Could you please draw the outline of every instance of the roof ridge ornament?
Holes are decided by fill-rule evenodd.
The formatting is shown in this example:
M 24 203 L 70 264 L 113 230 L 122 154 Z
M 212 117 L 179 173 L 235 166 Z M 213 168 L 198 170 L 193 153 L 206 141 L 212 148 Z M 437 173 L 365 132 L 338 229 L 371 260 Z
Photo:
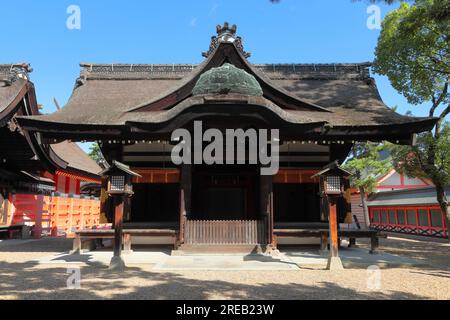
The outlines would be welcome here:
M 229 22 L 225 22 L 223 26 L 218 24 L 216 28 L 217 36 L 212 36 L 209 49 L 207 52 L 203 52 L 202 55 L 203 57 L 207 58 L 216 50 L 220 43 L 234 43 L 236 47 L 241 53 L 245 58 L 249 58 L 251 55 L 251 53 L 245 51 L 243 46 L 243 42 L 242 38 L 236 35 L 237 27 L 234 23 L 230 28 Z
M 200 95 L 205 95 L 214 94 L 218 95 L 239 94 L 250 96 L 263 96 L 263 91 L 260 85 L 254 76 L 248 73 L 244 70 L 238 68 L 232 64 L 226 63 L 223 65 L 209 70 L 202 74 L 196 84 L 192 92 L 193 96 Z
M 13 82 L 20 78 L 25 80 L 29 80 L 29 75 L 33 70 L 30 64 L 24 63 L 20 63 L 22 64 L 14 64 L 8 65 L 8 69 L 0 80 L 3 84 L 3 86 L 11 86 Z M 2 69 L 5 70 L 5 68 Z
M 29 73 L 33 72 L 33 70 L 30 64 L 26 63 L 23 63 L 19 64 L 15 64 L 11 65 L 10 72 L 13 77 L 17 78 L 21 78 L 27 80 L 29 80 Z

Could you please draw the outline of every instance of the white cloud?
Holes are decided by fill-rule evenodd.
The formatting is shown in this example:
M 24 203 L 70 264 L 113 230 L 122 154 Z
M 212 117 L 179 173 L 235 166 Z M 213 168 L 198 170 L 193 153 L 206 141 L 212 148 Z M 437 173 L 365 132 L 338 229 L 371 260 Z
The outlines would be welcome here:
M 219 4 L 215 3 L 212 7 L 208 14 L 208 16 L 212 16 L 212 15 L 216 14 L 217 10 L 219 6 Z

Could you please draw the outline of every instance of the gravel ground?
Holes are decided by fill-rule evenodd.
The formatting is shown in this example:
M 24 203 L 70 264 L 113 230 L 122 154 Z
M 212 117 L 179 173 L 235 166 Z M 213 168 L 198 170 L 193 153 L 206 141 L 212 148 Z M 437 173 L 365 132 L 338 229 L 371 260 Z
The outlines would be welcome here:
M 382 251 L 389 253 L 408 257 L 416 260 L 425 262 L 434 268 L 450 270 L 450 245 L 447 240 L 435 238 L 426 238 L 410 235 L 389 234 L 388 239 L 380 239 L 380 247 Z
M 381 285 L 379 289 L 368 290 L 368 272 L 364 269 L 353 269 L 336 272 L 314 269 L 304 269 L 297 271 L 258 271 L 236 272 L 231 271 L 209 272 L 153 272 L 150 265 L 129 268 L 124 274 L 113 274 L 104 268 L 96 266 L 81 266 L 81 290 L 67 290 L 67 265 L 37 265 L 29 261 L 71 249 L 71 241 L 63 239 L 46 239 L 19 245 L 5 246 L 0 243 L 0 299 L 193 299 L 375 299 L 450 299 L 450 246 L 444 242 L 396 238 L 381 241 L 382 249 L 387 252 L 404 255 L 428 261 L 429 266 L 420 268 L 391 268 L 381 270 Z

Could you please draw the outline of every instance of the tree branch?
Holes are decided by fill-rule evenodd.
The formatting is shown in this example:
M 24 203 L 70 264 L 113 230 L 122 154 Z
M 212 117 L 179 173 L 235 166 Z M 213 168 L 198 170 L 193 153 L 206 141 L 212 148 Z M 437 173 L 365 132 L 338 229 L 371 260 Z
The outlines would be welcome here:
M 439 117 L 438 124 L 437 122 L 437 127 L 439 127 L 440 128 L 442 124 L 445 119 L 450 113 L 450 103 L 443 111 Z M 440 136 L 440 129 L 439 131 L 439 135 L 436 136 L 436 138 L 439 138 Z
M 448 70 L 435 69 L 435 68 L 423 65 L 418 62 L 420 59 L 418 58 L 428 58 L 429 60 L 429 57 L 425 55 L 421 55 L 423 56 L 419 56 L 411 57 L 411 60 L 413 60 L 417 63 L 417 67 L 420 69 L 424 70 L 431 71 L 442 74 L 444 74 L 448 75 Z M 409 63 L 410 62 L 406 60 L 401 57 L 402 56 L 396 55 L 396 59 L 403 65 L 408 65 Z
M 442 92 L 437 100 L 436 99 L 433 95 L 432 100 L 433 105 L 430 110 L 430 117 L 434 117 L 434 113 L 438 107 L 440 105 L 447 95 L 448 91 L 448 87 L 450 79 L 450 77 L 447 82 L 445 84 Z M 442 113 L 441 115 L 439 118 L 443 117 L 442 116 Z M 445 118 L 446 114 L 444 117 Z

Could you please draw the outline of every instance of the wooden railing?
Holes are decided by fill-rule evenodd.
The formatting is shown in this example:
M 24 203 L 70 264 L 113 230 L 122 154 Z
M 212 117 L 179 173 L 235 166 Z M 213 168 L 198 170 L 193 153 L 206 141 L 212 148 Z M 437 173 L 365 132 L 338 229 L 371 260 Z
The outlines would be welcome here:
M 52 197 L 49 208 L 51 219 L 51 235 L 53 236 L 64 235 L 68 237 L 72 237 L 76 231 L 96 226 L 100 226 L 100 202 L 98 199 L 63 197 Z
M 185 238 L 186 244 L 230 245 L 237 244 L 266 244 L 267 242 L 266 228 L 263 221 L 253 220 L 244 221 L 244 220 L 223 221 L 209 220 L 205 221 L 195 220 L 187 220 L 185 227 Z
M 7 220 L 7 225 L 16 225 L 23 224 L 34 227 L 34 237 L 39 239 L 42 235 L 61 236 L 73 236 L 75 231 L 87 228 L 91 228 L 100 224 L 100 202 L 98 199 L 69 197 L 61 196 L 49 196 L 29 194 L 14 194 L 9 197 Z

